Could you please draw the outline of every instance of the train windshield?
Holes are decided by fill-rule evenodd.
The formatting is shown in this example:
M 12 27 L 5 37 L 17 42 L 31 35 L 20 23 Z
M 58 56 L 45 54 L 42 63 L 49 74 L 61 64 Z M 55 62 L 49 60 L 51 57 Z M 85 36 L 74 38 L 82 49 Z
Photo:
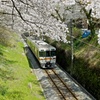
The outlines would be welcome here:
M 46 55 L 47 54 L 43 51 L 42 51 L 40 52 L 39 53 L 40 57 L 45 57 Z
M 46 57 L 50 57 L 51 55 L 51 51 L 46 51 Z
M 56 52 L 55 51 L 51 51 L 51 56 L 56 56 Z
M 40 57 L 49 57 L 56 56 L 56 52 L 54 51 L 44 51 L 46 52 L 42 51 L 40 52 L 39 53 Z
M 54 51 L 46 51 L 46 57 L 49 57 L 56 56 L 56 52 Z

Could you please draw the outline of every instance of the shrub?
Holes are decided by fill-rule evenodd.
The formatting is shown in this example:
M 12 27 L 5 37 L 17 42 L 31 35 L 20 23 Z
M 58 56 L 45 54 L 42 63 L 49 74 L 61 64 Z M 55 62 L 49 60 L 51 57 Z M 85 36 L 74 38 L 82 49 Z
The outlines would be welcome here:
M 15 46 L 15 42 L 13 38 L 14 33 L 6 28 L 2 26 L 0 26 L 0 44 L 2 44 L 6 46 L 11 46 L 11 47 Z

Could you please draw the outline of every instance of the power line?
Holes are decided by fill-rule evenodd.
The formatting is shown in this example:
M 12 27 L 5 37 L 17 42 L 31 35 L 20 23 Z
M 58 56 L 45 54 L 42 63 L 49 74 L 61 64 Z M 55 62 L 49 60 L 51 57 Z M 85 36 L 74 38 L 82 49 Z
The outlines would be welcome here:
M 90 44 L 86 42 L 84 42 L 84 41 L 74 37 L 75 36 L 71 36 L 70 34 L 67 34 L 67 36 L 72 37 L 72 38 L 84 43 L 85 44 L 96 49 L 100 51 L 100 48 L 96 47 L 95 46 Z

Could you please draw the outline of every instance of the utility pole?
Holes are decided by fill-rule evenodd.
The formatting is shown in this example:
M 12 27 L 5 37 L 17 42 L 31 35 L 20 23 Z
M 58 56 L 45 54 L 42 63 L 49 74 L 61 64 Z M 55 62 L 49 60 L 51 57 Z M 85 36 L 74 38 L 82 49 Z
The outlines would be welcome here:
M 72 19 L 70 19 L 70 31 L 71 43 L 71 74 L 73 73 L 72 69 L 73 71 L 73 61 L 74 57 L 73 56 L 73 40 L 72 27 Z

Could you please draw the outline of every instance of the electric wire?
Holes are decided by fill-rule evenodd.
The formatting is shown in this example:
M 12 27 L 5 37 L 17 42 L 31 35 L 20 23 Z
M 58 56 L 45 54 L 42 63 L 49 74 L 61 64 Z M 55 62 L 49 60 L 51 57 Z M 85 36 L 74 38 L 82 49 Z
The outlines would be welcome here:
M 84 40 L 81 40 L 75 37 L 70 35 L 71 34 L 67 34 L 67 36 L 68 36 L 81 42 L 82 42 L 87 45 L 96 49 L 100 51 L 100 48 L 96 47 L 95 46 L 83 41 Z

